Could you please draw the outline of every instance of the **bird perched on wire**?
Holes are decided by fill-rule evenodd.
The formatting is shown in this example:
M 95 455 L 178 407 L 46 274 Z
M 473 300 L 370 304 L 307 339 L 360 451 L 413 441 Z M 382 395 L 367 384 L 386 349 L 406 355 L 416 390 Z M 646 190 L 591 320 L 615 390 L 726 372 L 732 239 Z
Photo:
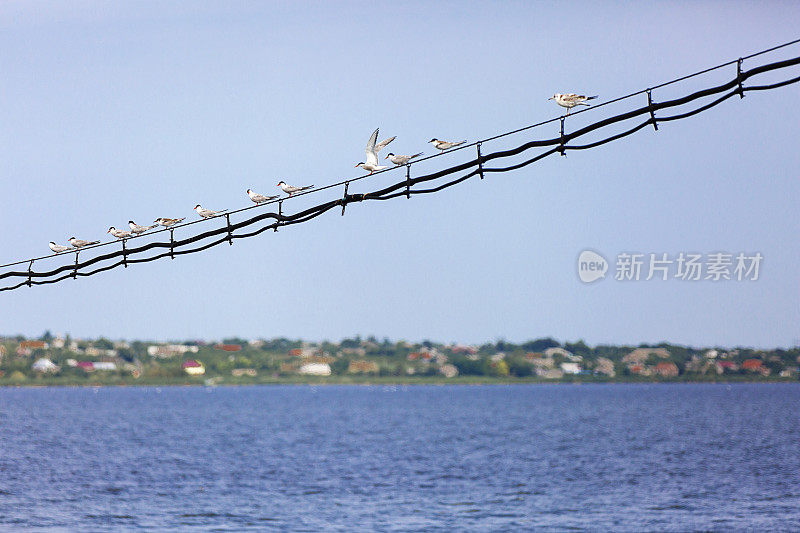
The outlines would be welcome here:
M 365 170 L 369 171 L 371 175 L 375 171 L 387 168 L 386 166 L 381 166 L 378 161 L 378 152 L 394 140 L 397 136 L 393 136 L 377 143 L 377 137 L 379 132 L 379 128 L 376 128 L 369 139 L 365 149 L 366 158 L 366 162 L 360 162 L 354 166 L 357 168 L 360 167 Z
M 466 139 L 459 142 L 450 142 L 439 140 L 433 137 L 429 142 L 436 148 L 443 152 L 444 151 L 449 149 L 460 145 L 466 142 Z
M 302 191 L 315 187 L 312 185 L 301 187 L 292 186 L 287 184 L 283 181 L 281 181 L 276 185 L 279 187 L 286 193 L 290 196 L 294 193 Z
M 124 239 L 129 238 L 133 236 L 133 232 L 129 231 L 119 230 L 112 226 L 107 232 L 111 234 L 115 237 L 119 239 Z
M 155 228 L 157 225 L 146 226 L 142 226 L 137 224 L 133 221 L 129 219 L 129 225 L 131 230 L 134 234 L 139 235 L 145 233 L 145 232 Z
M 227 211 L 227 209 L 219 211 L 215 211 L 204 208 L 199 204 L 197 204 L 194 209 L 201 217 L 206 219 L 214 217 Z
M 68 239 L 68 242 L 74 247 L 79 249 L 83 247 L 94 245 L 100 243 L 100 241 L 87 241 L 79 239 L 73 236 Z
M 590 104 L 586 103 L 587 100 L 592 100 L 598 98 L 598 95 L 592 96 L 578 95 L 574 93 L 565 94 L 557 93 L 552 97 L 547 100 L 554 100 L 559 106 L 567 108 L 567 116 L 572 108 L 581 105 L 589 106 Z
M 247 193 L 249 197 L 254 203 L 258 204 L 262 203 L 279 198 L 279 196 L 267 196 L 260 194 L 256 193 L 250 189 L 247 189 Z
M 57 254 L 71 249 L 69 246 L 59 245 L 52 241 L 50 241 L 49 244 L 50 249 Z
M 407 164 L 411 160 L 424 154 L 421 152 L 413 155 L 396 155 L 392 153 L 388 154 L 385 159 L 389 159 L 393 163 L 398 166 Z
M 162 226 L 168 228 L 177 224 L 186 219 L 184 218 L 186 217 L 177 219 L 165 218 L 162 217 L 155 220 L 154 223 Z

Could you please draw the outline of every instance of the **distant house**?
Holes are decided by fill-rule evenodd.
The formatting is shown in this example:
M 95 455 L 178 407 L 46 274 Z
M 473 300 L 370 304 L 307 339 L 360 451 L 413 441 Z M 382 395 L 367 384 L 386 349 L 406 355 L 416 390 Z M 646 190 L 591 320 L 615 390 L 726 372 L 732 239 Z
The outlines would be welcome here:
M 676 364 L 672 362 L 660 362 L 656 364 L 655 369 L 656 374 L 662 377 L 675 377 L 679 375 L 679 370 Z
M 477 354 L 478 348 L 474 346 L 468 345 L 462 345 L 456 344 L 458 345 L 454 345 L 449 349 L 455 354 Z
M 20 349 L 25 350 L 46 349 L 50 346 L 45 341 L 32 340 L 28 340 L 20 342 L 19 347 Z
M 670 353 L 664 348 L 638 348 L 625 355 L 622 359 L 622 363 L 643 363 L 652 355 L 665 359 L 670 358 Z
M 616 374 L 614 368 L 614 364 L 609 358 L 599 357 L 596 362 L 594 368 L 595 374 L 601 375 L 605 375 L 613 378 Z
M 327 376 L 331 375 L 331 369 L 329 364 L 321 363 L 310 363 L 304 365 L 299 368 L 299 373 L 308 375 Z
M 113 371 L 117 370 L 117 366 L 115 362 L 108 362 L 98 361 L 93 363 L 94 369 L 100 371 Z
M 256 369 L 250 368 L 238 368 L 231 371 L 232 376 L 237 377 L 245 376 L 256 377 L 257 373 Z
M 215 349 L 230 352 L 236 352 L 242 350 L 242 346 L 238 344 L 216 344 L 214 347 Z
M 110 349 L 97 348 L 92 346 L 86 348 L 85 353 L 86 355 L 94 357 L 108 356 L 109 357 L 115 357 L 119 354 L 116 350 Z
M 95 368 L 94 367 L 94 363 L 90 361 L 77 361 L 74 366 L 83 370 L 87 372 L 93 372 Z
M 193 359 L 189 359 L 184 361 L 182 365 L 182 369 L 189 375 L 202 375 L 205 373 L 205 369 L 204 365 L 200 362 Z
M 544 352 L 544 356 L 548 358 L 552 358 L 556 356 L 561 356 L 570 360 L 574 357 L 572 353 L 565 349 L 560 347 L 553 347 L 547 348 Z
M 537 376 L 547 379 L 561 379 L 563 376 L 563 371 L 556 369 L 536 368 L 535 372 Z
M 361 360 L 353 360 L 349 362 L 348 371 L 350 373 L 379 373 L 379 367 L 377 363 L 373 361 Z
M 44 358 L 40 358 L 33 363 L 32 368 L 34 371 L 42 373 L 54 373 L 59 371 L 59 367 L 53 363 L 50 359 Z
M 428 361 L 432 359 L 433 355 L 430 352 L 425 351 L 421 352 L 411 352 L 407 357 L 408 361 L 419 360 L 423 360 Z
M 152 345 L 147 347 L 147 353 L 151 356 L 161 358 L 169 358 L 178 355 L 183 355 L 187 353 L 198 353 L 199 349 L 198 346 L 194 346 L 173 344 L 167 345 Z
M 744 370 L 756 372 L 760 372 L 763 367 L 763 362 L 759 359 L 747 359 L 742 363 L 741 368 Z
M 447 378 L 452 378 L 458 375 L 458 369 L 452 364 L 443 364 L 439 369 L 439 372 Z
M 652 374 L 651 368 L 646 365 L 635 363 L 628 366 L 628 370 L 629 370 L 631 374 L 644 376 L 648 376 Z
M 579 364 L 574 362 L 565 362 L 560 365 L 561 370 L 565 374 L 569 374 L 576 375 L 581 373 L 581 368 Z
M 717 361 L 715 367 L 716 365 L 716 370 L 719 375 L 727 371 L 730 372 L 734 372 L 738 370 L 738 366 L 735 362 L 731 361 Z

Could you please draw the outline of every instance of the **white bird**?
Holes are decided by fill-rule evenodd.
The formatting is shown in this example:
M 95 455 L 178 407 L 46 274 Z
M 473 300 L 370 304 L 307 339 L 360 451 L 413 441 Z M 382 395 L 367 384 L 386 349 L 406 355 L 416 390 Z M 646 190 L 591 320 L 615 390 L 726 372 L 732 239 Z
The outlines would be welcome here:
M 50 249 L 57 254 L 71 249 L 69 246 L 59 245 L 52 241 L 50 241 L 49 244 Z
M 107 232 L 111 234 L 115 237 L 119 239 L 124 239 L 132 237 L 133 233 L 130 231 L 119 230 L 112 226 Z
M 215 211 L 204 208 L 198 203 L 194 209 L 202 218 L 212 218 L 218 215 L 227 211 L 227 209 L 219 211 Z
M 279 198 L 279 196 L 267 196 L 260 194 L 256 193 L 250 189 L 247 189 L 247 193 L 249 197 L 254 203 L 258 204 L 262 203 Z
M 424 154 L 421 152 L 413 155 L 396 155 L 392 153 L 388 154 L 385 159 L 389 159 L 393 163 L 398 166 L 407 164 L 411 160 Z
M 146 226 L 142 226 L 137 224 L 133 221 L 129 219 L 129 225 L 133 233 L 138 235 L 157 227 L 157 225 Z
M 100 243 L 100 241 L 87 241 L 78 239 L 73 236 L 68 239 L 68 242 L 74 247 L 79 249 L 80 248 L 87 246 L 95 245 Z
M 283 181 L 281 181 L 276 185 L 279 187 L 286 193 L 290 196 L 294 193 L 297 192 L 309 189 L 315 187 L 312 185 L 301 187 L 292 186 L 287 184 Z
M 355 166 L 356 168 L 360 167 L 369 171 L 371 175 L 373 172 L 387 168 L 387 166 L 380 166 L 378 160 L 378 152 L 394 140 L 397 136 L 393 136 L 377 143 L 377 138 L 379 131 L 377 127 L 370 137 L 365 149 L 366 158 L 366 162 L 360 162 Z
M 449 149 L 460 145 L 466 142 L 466 139 L 459 142 L 451 142 L 443 141 L 433 138 L 429 142 L 436 148 L 442 151 L 448 150 Z
M 166 228 L 170 227 L 179 223 L 186 218 L 173 219 L 161 217 L 155 220 L 154 223 L 158 224 Z
M 567 116 L 572 108 L 579 105 L 589 106 L 590 104 L 586 103 L 586 100 L 590 100 L 598 98 L 598 95 L 592 96 L 578 95 L 574 93 L 565 94 L 557 93 L 552 97 L 547 100 L 553 100 L 560 106 L 567 108 Z

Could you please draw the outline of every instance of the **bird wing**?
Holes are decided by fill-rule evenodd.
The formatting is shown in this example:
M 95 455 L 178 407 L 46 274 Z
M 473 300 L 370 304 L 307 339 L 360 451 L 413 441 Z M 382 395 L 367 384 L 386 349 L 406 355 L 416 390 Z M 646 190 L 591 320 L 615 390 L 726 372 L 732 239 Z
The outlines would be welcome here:
M 390 143 L 396 138 L 396 136 L 392 136 L 392 137 L 386 139 L 382 141 L 375 146 L 375 150 L 374 150 L 376 154 L 382 149 Z
M 366 164 L 378 165 L 376 146 L 377 138 L 379 131 L 377 127 L 370 137 L 365 149 L 366 159 Z

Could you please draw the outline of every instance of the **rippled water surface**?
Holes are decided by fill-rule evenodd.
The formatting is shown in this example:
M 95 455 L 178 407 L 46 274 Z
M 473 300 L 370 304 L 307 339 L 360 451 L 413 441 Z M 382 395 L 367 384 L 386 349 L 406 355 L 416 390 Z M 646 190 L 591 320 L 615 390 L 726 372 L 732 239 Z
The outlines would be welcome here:
M 133 529 L 262 530 L 576 530 L 800 530 L 800 385 L 675 385 L 363 387 L 321 387 L 0 389 L 0 529 L 123 530 Z

